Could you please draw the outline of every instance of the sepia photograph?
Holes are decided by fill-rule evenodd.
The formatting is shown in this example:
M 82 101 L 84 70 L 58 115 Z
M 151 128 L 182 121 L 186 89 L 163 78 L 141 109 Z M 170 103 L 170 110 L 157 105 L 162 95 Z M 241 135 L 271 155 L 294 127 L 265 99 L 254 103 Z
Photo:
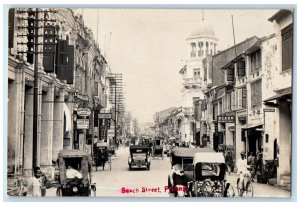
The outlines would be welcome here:
M 5 189 L 4 193 L 11 198 L 16 196 L 61 198 L 78 196 L 123 198 L 150 197 L 175 199 L 185 197 L 202 201 L 208 198 L 226 198 L 231 200 L 245 198 L 291 198 L 293 158 L 292 146 L 296 137 L 292 135 L 292 82 L 294 66 L 294 17 L 295 9 L 292 5 L 272 8 L 211 8 L 191 7 L 173 8 L 91 7 L 87 8 L 69 7 L 19 7 L 15 5 L 7 10 L 7 41 L 8 51 L 7 79 L 7 98 L 6 129 L 6 138 Z

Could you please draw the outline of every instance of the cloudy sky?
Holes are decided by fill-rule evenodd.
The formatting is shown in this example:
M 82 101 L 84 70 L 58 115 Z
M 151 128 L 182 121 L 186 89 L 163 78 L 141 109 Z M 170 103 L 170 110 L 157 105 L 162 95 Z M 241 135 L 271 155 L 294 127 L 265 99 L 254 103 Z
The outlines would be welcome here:
M 214 28 L 216 36 L 219 40 L 217 50 L 223 50 L 233 45 L 232 24 L 231 16 L 233 15 L 236 39 L 236 43 L 240 42 L 252 36 L 262 37 L 273 33 L 273 25 L 268 20 L 277 10 L 263 9 L 265 10 L 249 10 L 243 9 L 239 10 L 177 9 L 98 9 L 76 9 L 76 13 L 83 13 L 85 24 L 93 30 L 94 36 L 98 41 L 103 54 L 105 54 L 113 72 L 123 74 L 123 79 L 125 86 L 126 108 L 142 123 L 153 120 L 153 113 L 175 106 L 180 106 L 182 82 L 179 71 L 184 65 L 184 61 L 187 57 L 187 45 L 186 40 L 192 31 L 196 30 L 202 22 L 202 15 L 204 10 L 204 20 Z

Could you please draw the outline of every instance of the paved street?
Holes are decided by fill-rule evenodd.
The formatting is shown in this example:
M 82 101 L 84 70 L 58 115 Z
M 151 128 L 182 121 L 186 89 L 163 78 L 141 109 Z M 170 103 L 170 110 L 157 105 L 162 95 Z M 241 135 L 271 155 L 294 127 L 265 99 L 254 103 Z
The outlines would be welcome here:
M 101 170 L 93 173 L 93 180 L 97 185 L 97 196 L 104 197 L 169 197 L 168 193 L 164 191 L 165 186 L 167 186 L 167 177 L 171 170 L 169 158 L 165 157 L 164 160 L 160 158 L 151 159 L 151 167 L 150 171 L 142 169 L 135 169 L 129 172 L 127 161 L 129 153 L 128 147 L 121 147 L 117 152 L 117 156 L 112 161 L 112 168 L 111 172 L 107 166 L 104 171 Z M 254 197 L 289 197 L 289 192 L 269 185 L 254 183 Z M 236 184 L 237 174 L 233 173 L 227 176 L 227 180 L 233 184 L 236 190 Z M 46 192 L 50 196 L 55 196 L 55 189 L 51 189 Z M 132 190 L 132 192 L 126 193 L 122 193 L 122 188 Z M 143 191 L 143 188 L 154 189 L 154 192 L 148 191 Z

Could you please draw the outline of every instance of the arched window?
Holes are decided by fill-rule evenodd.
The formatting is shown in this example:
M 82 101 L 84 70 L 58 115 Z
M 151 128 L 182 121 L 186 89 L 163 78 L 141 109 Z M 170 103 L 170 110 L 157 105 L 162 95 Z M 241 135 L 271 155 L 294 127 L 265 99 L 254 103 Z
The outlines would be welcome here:
M 203 56 L 204 52 L 203 51 L 203 42 L 199 42 L 198 45 L 199 49 L 198 52 L 198 56 L 200 56 L 198 57 Z
M 191 43 L 191 57 L 195 57 L 196 55 L 196 44 L 195 43 Z

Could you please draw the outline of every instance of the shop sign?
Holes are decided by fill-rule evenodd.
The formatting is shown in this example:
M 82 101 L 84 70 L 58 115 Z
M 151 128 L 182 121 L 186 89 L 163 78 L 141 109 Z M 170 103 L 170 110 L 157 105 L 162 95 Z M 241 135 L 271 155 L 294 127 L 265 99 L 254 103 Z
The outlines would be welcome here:
M 263 109 L 264 112 L 275 112 L 275 109 Z
M 83 117 L 90 116 L 91 112 L 92 111 L 88 108 L 79 108 L 78 107 L 77 112 L 78 115 Z
M 98 115 L 98 119 L 112 119 L 112 113 L 99 113 Z
M 235 116 L 218 116 L 218 123 L 234 123 L 235 121 Z
M 77 119 L 77 129 L 89 129 L 89 119 Z

